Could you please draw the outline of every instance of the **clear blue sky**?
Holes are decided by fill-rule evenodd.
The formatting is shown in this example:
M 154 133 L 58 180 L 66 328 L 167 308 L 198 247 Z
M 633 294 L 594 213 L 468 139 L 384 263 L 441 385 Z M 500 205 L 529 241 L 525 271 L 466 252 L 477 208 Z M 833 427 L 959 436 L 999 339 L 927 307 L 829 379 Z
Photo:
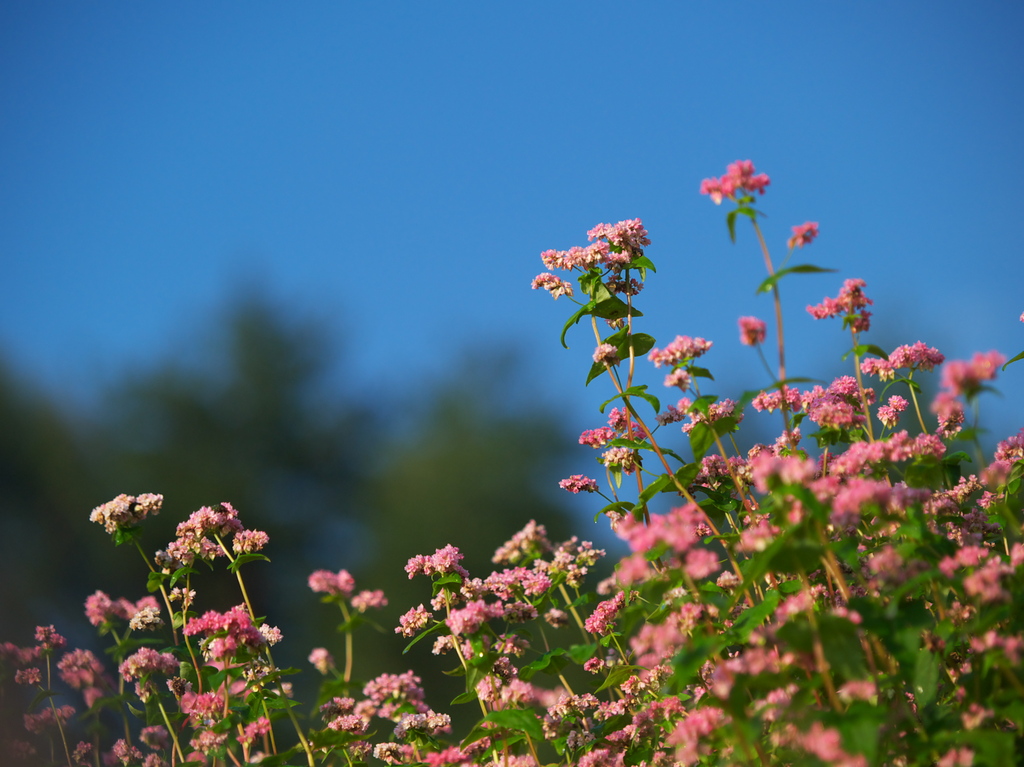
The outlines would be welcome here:
M 527 351 L 534 380 L 546 399 L 567 404 L 573 429 L 598 425 L 593 407 L 607 392 L 581 389 L 593 343 L 586 327 L 570 334 L 571 352 L 558 347 L 558 330 L 573 306 L 528 289 L 542 250 L 581 244 L 593 224 L 641 216 L 654 242 L 647 252 L 660 269 L 640 304 L 650 318 L 641 328 L 665 343 L 677 334 L 703 335 L 717 344 L 707 360 L 725 397 L 764 381 L 754 354 L 737 343 L 736 317 L 770 314 L 769 298 L 752 295 L 764 272 L 752 235 L 729 245 L 721 210 L 696 193 L 702 177 L 722 174 L 728 161 L 749 158 L 773 179 L 763 203 L 767 236 L 780 257 L 791 225 L 819 220 L 821 238 L 799 256 L 841 272 L 783 282 L 794 375 L 835 375 L 846 344 L 838 321 L 813 323 L 802 308 L 836 292 L 844 277 L 863 277 L 877 306 L 871 340 L 885 347 L 922 340 L 954 358 L 995 347 L 1011 357 L 1024 347 L 1020 186 L 1024 173 L 1024 4 L 1002 2 L 827 2 L 88 3 L 12 1 L 0 5 L 0 353 L 24 376 L 49 391 L 84 399 L 120 374 L 184 346 L 241 286 L 261 283 L 283 302 L 325 318 L 349 341 L 341 373 L 361 386 L 393 383 L 401 391 L 442 370 L 456 355 L 512 340 Z M 987 402 L 1004 435 L 1024 425 L 1023 363 L 1000 377 L 1004 399 Z

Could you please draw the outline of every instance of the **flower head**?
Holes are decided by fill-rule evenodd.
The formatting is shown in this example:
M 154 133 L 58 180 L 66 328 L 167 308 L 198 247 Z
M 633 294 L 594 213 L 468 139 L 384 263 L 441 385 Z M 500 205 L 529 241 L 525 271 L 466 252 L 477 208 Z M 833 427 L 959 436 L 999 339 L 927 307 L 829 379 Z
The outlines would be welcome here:
M 811 243 L 819 235 L 819 226 L 817 222 L 807 222 L 799 226 L 792 227 L 793 234 L 789 239 L 787 244 L 790 249 L 803 246 Z
M 757 317 L 739 317 L 738 323 L 740 330 L 740 342 L 745 345 L 754 346 L 763 343 L 766 337 L 766 323 Z

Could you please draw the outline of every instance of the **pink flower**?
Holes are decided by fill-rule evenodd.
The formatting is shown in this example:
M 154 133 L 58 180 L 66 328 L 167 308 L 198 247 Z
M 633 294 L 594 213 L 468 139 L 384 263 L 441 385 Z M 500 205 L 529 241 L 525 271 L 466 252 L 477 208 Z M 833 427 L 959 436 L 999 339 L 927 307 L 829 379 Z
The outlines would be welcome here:
M 312 573 L 308 578 L 308 585 L 311 590 L 317 593 L 325 593 L 332 596 L 341 596 L 347 598 L 351 595 L 355 587 L 355 580 L 347 570 L 342 569 L 336 574 L 326 570 L 319 570 Z
M 313 649 L 308 657 L 308 661 L 323 675 L 326 675 L 331 668 L 335 666 L 333 657 L 327 649 L 322 647 L 318 647 Z
M 855 332 L 863 332 L 869 330 L 871 313 L 865 310 L 866 306 L 873 304 L 872 300 L 866 297 L 863 292 L 866 282 L 862 279 L 847 279 L 836 298 L 826 297 L 821 304 L 807 307 L 807 311 L 816 319 L 822 319 L 841 315 L 845 317 Z
M 596 349 L 593 355 L 593 359 L 595 363 L 611 365 L 616 365 L 619 361 L 618 352 L 616 347 L 610 344 L 602 343 Z
M 694 338 L 686 336 L 677 336 L 675 340 L 663 349 L 652 349 L 647 358 L 657 367 L 664 365 L 671 366 L 700 357 L 711 348 L 712 343 L 700 337 Z
M 763 343 L 766 337 L 766 322 L 755 317 L 741 317 L 738 322 L 740 330 L 740 342 L 744 345 L 754 346 Z
M 1006 359 L 1004 355 L 995 350 L 985 353 L 976 352 L 971 361 L 961 361 L 957 360 L 948 362 L 942 370 L 942 386 L 950 391 L 956 396 L 963 394 L 969 397 L 976 395 L 980 389 L 983 381 L 993 380 L 996 376 L 998 367 L 1004 363 Z
M 809 244 L 819 235 L 819 226 L 817 222 L 807 222 L 799 226 L 792 227 L 793 234 L 787 242 L 788 247 L 791 249 Z
M 601 635 L 609 634 L 612 630 L 612 622 L 625 605 L 626 601 L 626 593 L 619 591 L 612 599 L 604 601 L 598 604 L 591 616 L 586 619 L 583 627 L 590 633 Z
M 395 633 L 399 633 L 406 637 L 412 637 L 419 631 L 426 627 L 430 619 L 430 614 L 421 603 L 418 607 L 414 607 L 409 610 L 399 618 L 400 625 L 395 628 Z
M 573 296 L 573 288 L 570 282 L 562 280 L 550 273 L 545 272 L 538 275 L 534 278 L 531 284 L 531 289 L 546 289 L 556 301 L 561 295 Z
M 362 591 L 351 599 L 351 604 L 354 609 L 361 613 L 365 612 L 369 609 L 381 609 L 387 605 L 388 601 L 382 590 L 366 590 Z
M 589 493 L 597 493 L 597 480 L 581 474 L 573 474 L 573 475 L 558 482 L 558 486 L 572 494 Z
M 621 221 L 614 225 L 600 223 L 588 232 L 588 239 L 592 241 L 604 238 L 613 246 L 625 250 L 640 251 L 642 247 L 650 244 L 647 231 L 643 226 L 641 219 L 635 219 Z
M 754 175 L 754 166 L 750 160 L 734 162 L 728 166 L 726 174 L 720 178 L 703 179 L 700 188 L 700 193 L 709 195 L 716 205 L 721 203 L 724 198 L 735 199 L 737 192 L 748 193 L 756 192 L 763 194 L 765 188 L 771 183 L 769 178 L 765 173 Z
M 896 395 L 889 398 L 887 405 L 879 407 L 877 412 L 877 416 L 884 426 L 891 429 L 895 427 L 899 419 L 899 415 L 907 408 L 908 404 L 906 399 Z

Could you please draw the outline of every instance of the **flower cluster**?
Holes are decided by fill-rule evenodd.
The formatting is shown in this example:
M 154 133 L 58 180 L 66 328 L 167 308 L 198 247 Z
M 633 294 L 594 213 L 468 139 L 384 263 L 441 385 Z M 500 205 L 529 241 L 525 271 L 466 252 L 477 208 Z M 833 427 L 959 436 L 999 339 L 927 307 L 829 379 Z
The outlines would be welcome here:
M 178 526 L 175 540 L 147 562 L 151 595 L 135 602 L 97 591 L 85 600 L 86 619 L 111 641 L 116 680 L 92 651 L 70 648 L 54 626 L 38 626 L 31 645 L 0 644 L 0 680 L 13 682 L 4 699 L 26 700 L 27 709 L 2 758 L 165 767 L 176 764 L 412 764 L 433 767 L 576 765 L 583 767 L 652 767 L 743 764 L 934 765 L 1011 764 L 1024 749 L 1024 675 L 1024 428 L 1000 442 L 989 459 L 965 421 L 965 401 L 976 406 L 1007 359 L 995 351 L 952 363 L 921 341 L 885 352 L 855 338 L 870 329 L 863 280 L 847 280 L 838 296 L 809 309 L 814 317 L 842 316 L 855 335 L 853 374 L 801 390 L 785 370 L 782 327 L 773 328 L 781 351 L 769 385 L 735 399 L 701 391 L 701 384 L 724 386 L 696 363 L 712 343 L 681 335 L 663 348 L 638 331 L 627 269 L 643 277 L 649 235 L 638 219 L 592 228 L 589 247 L 543 255 L 552 267 L 581 269 L 580 287 L 589 299 L 571 319 L 605 320 L 614 332 L 599 340 L 588 382 L 606 375 L 616 391 L 607 423 L 579 436 L 607 469 L 608 488 L 578 473 L 558 483 L 566 490 L 604 498 L 603 514 L 629 551 L 593 589 L 586 583 L 605 552 L 575 537 L 553 545 L 544 526 L 533 520 L 493 553 L 494 571 L 477 578 L 463 566 L 463 552 L 451 545 L 409 559 L 404 572 L 431 581 L 422 601 L 399 617 L 390 638 L 411 648 L 422 641 L 466 686 L 451 706 L 467 704 L 482 717 L 467 733 L 456 733 L 451 714 L 436 708 L 417 671 L 360 676 L 353 663 L 353 632 L 388 600 L 380 590 L 359 590 L 348 570 L 317 569 L 307 577 L 309 589 L 342 611 L 341 645 L 313 648 L 307 657 L 322 681 L 316 722 L 295 716 L 291 687 L 270 653 L 283 634 L 257 616 L 240 568 L 263 557 L 268 535 L 244 527 L 230 503 L 200 509 Z M 120 542 L 139 539 L 139 523 L 160 508 L 160 495 L 119 496 L 90 515 Z M 705 179 L 701 192 L 745 210 L 769 182 L 750 162 L 737 162 L 720 179 Z M 242 602 L 224 612 L 195 609 L 204 599 L 195 560 L 225 567 L 238 582 Z M 686 395 L 664 406 L 627 372 L 614 369 L 622 353 L 671 370 L 664 383 Z M 747 405 L 782 425 L 776 438 L 744 448 L 734 439 Z M 53 668 L 77 701 L 85 702 L 91 738 L 75 743 L 76 713 L 52 678 Z M 926 421 L 915 375 L 940 369 L 940 389 Z M 763 345 L 768 323 L 743 316 L 739 343 Z M 811 221 L 793 229 L 789 250 L 811 243 L 819 226 Z M 572 295 L 567 283 L 543 274 L 534 283 L 558 295 Z M 771 282 L 812 268 L 775 270 L 764 248 Z M 878 396 L 861 377 L 874 376 L 885 385 Z M 115 731 L 103 732 L 108 718 L 118 717 Z
M 700 193 L 711 197 L 712 201 L 717 205 L 725 199 L 734 200 L 740 194 L 764 193 L 765 189 L 770 183 L 769 177 L 765 173 L 755 174 L 754 164 L 749 160 L 733 162 L 727 166 L 726 174 L 719 178 L 707 178 L 702 181 L 700 187 Z

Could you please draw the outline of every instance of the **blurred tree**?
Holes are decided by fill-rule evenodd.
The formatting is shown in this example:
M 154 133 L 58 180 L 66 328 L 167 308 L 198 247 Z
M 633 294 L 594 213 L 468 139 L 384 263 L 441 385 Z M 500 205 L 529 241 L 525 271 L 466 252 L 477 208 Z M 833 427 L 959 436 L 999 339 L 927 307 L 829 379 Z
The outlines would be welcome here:
M 257 610 L 285 632 L 285 640 L 274 652 L 279 663 L 304 669 L 296 684 L 299 699 L 310 701 L 317 678 L 306 658 L 313 646 L 326 644 L 339 654 L 338 614 L 320 603 L 305 583 L 312 570 L 348 568 L 364 589 L 384 588 L 391 605 L 357 636 L 357 674 L 362 680 L 412 667 L 425 676 L 432 704 L 444 708 L 462 685 L 435 672 L 451 664 L 431 656 L 426 645 L 403 657 L 404 641 L 392 631 L 401 612 L 431 597 L 426 580 L 409 581 L 403 569 L 408 558 L 452 543 L 466 552 L 465 566 L 482 577 L 490 572 L 492 551 L 532 518 L 546 523 L 553 539 L 564 539 L 567 525 L 558 502 L 558 458 L 569 446 L 553 413 L 535 406 L 523 361 L 510 354 L 464 361 L 409 394 L 372 387 L 356 392 L 339 385 L 334 365 L 342 358 L 320 322 L 296 316 L 255 291 L 210 319 L 216 329 L 152 368 L 125 372 L 92 414 L 67 414 L 0 371 L 0 509 L 4 514 L 4 583 L 26 583 L 26 589 L 2 589 L 0 613 L 4 639 L 29 644 L 33 625 L 54 622 L 77 644 L 102 649 L 82 615 L 82 601 L 97 588 L 135 600 L 145 594 L 145 567 L 132 547 L 114 549 L 106 533 L 87 519 L 91 508 L 121 493 L 157 492 L 166 496 L 162 513 L 144 524 L 143 548 L 150 553 L 172 541 L 175 526 L 199 507 L 229 500 L 239 511 L 244 525 L 269 532 L 269 563 L 251 562 L 243 571 Z M 235 581 L 201 574 L 197 610 L 224 609 L 241 601 Z M 376 409 L 386 401 L 401 401 L 401 408 Z

